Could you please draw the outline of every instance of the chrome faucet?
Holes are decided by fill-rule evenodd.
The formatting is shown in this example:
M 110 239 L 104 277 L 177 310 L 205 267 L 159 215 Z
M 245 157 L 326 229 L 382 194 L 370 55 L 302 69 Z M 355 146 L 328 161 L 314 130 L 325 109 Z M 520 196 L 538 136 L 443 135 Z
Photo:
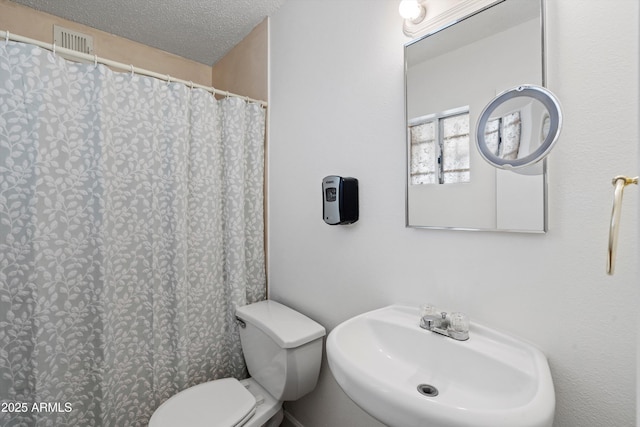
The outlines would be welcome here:
M 423 314 L 420 320 L 420 327 L 427 330 L 455 339 L 461 341 L 469 340 L 469 324 L 468 317 L 462 313 L 452 313 L 448 315 L 447 312 L 437 312 L 434 314 Z

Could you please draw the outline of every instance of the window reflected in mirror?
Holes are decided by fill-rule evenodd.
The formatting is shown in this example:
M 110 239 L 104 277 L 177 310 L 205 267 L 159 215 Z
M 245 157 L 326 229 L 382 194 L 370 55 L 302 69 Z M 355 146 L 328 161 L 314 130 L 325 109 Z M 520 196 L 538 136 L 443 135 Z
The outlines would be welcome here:
M 409 124 L 410 146 L 410 185 L 433 184 L 449 184 L 470 182 L 470 135 L 468 106 L 458 109 L 440 113 L 427 115 L 413 119 Z
M 501 158 L 510 160 L 517 159 L 520 146 L 521 136 L 521 115 L 520 111 L 516 111 L 501 117 L 493 118 L 488 121 L 485 130 L 485 136 L 488 147 L 493 154 Z

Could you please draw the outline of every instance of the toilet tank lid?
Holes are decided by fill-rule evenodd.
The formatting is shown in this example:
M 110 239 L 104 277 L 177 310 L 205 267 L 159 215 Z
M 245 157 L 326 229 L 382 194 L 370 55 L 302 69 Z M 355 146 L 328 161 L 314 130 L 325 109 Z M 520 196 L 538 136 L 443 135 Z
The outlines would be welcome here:
M 243 321 L 251 324 L 257 327 L 271 338 L 282 348 L 294 348 L 302 345 L 319 338 L 325 336 L 326 332 L 324 327 L 306 316 L 284 305 L 272 300 L 266 300 L 260 302 L 236 308 L 236 316 Z

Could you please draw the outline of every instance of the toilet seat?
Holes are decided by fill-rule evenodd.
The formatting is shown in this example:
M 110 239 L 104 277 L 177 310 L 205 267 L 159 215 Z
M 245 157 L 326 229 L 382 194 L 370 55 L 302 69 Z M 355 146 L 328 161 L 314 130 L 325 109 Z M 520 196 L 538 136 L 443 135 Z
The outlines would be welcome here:
M 149 422 L 149 427 L 173 427 L 177 426 L 208 427 L 213 425 L 223 427 L 241 427 L 255 414 L 257 405 L 254 395 L 247 390 L 244 385 L 234 378 L 226 378 L 197 385 L 184 390 L 175 395 L 162 404 L 154 413 Z

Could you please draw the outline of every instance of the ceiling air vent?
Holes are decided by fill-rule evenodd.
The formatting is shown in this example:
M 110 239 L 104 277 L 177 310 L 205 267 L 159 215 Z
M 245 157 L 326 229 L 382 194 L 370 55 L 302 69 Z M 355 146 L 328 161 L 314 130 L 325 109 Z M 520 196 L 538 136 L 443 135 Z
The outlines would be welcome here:
M 61 47 L 84 53 L 94 55 L 93 38 L 92 36 L 75 31 L 56 25 L 54 25 L 54 43 L 57 47 Z

